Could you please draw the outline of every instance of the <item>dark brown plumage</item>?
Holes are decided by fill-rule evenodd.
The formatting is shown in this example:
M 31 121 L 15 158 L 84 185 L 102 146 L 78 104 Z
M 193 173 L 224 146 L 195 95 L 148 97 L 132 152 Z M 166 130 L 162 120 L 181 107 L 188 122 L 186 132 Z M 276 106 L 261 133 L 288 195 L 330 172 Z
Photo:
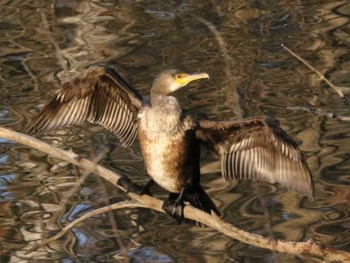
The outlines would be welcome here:
M 204 144 L 221 159 L 222 174 L 226 180 L 239 179 L 264 180 L 272 183 L 276 182 L 311 198 L 313 197 L 314 191 L 311 173 L 296 143 L 280 127 L 277 121 L 268 117 L 258 117 L 241 120 L 213 121 L 205 119 L 195 118 L 182 110 L 177 100 L 169 94 L 195 80 L 209 77 L 204 73 L 194 74 L 178 73 L 174 70 L 168 70 L 163 72 L 156 77 L 151 88 L 151 103 L 142 102 L 142 97 L 131 87 L 112 69 L 101 67 L 92 67 L 80 76 L 67 83 L 63 87 L 32 121 L 29 127 L 29 134 L 74 124 L 79 124 L 86 120 L 103 126 L 113 132 L 125 147 L 131 145 L 137 134 L 139 139 L 142 153 L 147 171 L 153 180 L 170 192 L 169 199 L 165 202 L 164 209 L 170 214 L 179 218 L 179 222 L 201 225 L 191 221 L 187 221 L 182 218 L 183 201 L 187 201 L 192 205 L 207 212 L 213 211 L 220 213 L 200 184 L 199 162 L 200 158 L 200 144 Z
M 221 168 L 223 176 L 225 180 L 240 179 L 261 180 L 273 183 L 277 182 L 286 187 L 307 196 L 312 200 L 314 193 L 314 188 L 310 170 L 297 144 L 284 130 L 280 128 L 278 120 L 268 117 L 255 117 L 236 121 L 217 121 L 203 120 L 198 122 L 199 126 L 196 133 L 197 139 L 205 144 L 221 158 Z
M 136 92 L 114 71 L 108 68 L 100 67 L 91 67 L 91 68 L 71 81 L 65 84 L 43 108 L 41 112 L 33 119 L 28 128 L 28 133 L 32 135 L 42 131 L 46 131 L 74 124 L 80 124 L 87 121 L 101 125 L 114 133 L 125 147 L 130 146 L 136 137 L 137 131 L 137 115 L 140 108 L 142 97 Z

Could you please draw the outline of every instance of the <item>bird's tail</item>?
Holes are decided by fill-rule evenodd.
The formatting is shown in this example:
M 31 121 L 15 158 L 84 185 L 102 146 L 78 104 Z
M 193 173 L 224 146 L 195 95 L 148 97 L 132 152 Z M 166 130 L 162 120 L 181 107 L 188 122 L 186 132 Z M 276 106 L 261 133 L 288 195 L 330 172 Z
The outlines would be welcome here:
M 211 211 L 213 211 L 218 215 L 220 216 L 220 213 L 216 206 L 202 187 L 198 183 L 198 185 L 188 187 L 183 193 L 182 196 L 182 201 L 187 202 L 192 206 L 208 213 L 211 214 Z M 205 227 L 205 225 L 199 222 L 190 219 L 182 218 L 179 222 L 180 224 L 183 223 L 188 225 L 201 227 Z M 172 193 L 169 195 L 169 199 L 173 199 L 173 200 L 179 197 L 179 194 L 176 194 Z

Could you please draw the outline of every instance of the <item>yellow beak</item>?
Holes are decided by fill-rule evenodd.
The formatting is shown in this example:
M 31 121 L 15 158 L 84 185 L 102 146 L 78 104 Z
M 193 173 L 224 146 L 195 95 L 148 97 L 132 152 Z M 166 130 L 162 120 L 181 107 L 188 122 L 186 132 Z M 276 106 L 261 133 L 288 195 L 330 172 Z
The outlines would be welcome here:
M 209 78 L 209 75 L 206 73 L 197 73 L 191 74 L 185 73 L 181 73 L 176 75 L 176 82 L 180 84 L 182 86 L 184 86 L 191 82 L 195 80 L 207 78 Z

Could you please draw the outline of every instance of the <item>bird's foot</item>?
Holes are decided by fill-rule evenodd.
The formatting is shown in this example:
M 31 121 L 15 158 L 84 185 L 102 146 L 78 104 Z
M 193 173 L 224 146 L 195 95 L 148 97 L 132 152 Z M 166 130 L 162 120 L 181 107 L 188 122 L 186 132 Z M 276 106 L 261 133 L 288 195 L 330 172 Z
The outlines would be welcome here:
M 128 193 L 134 193 L 141 196 L 142 195 L 147 194 L 145 195 L 153 196 L 149 189 L 153 182 L 153 181 L 148 182 L 145 186 L 142 186 L 138 184 L 132 182 L 132 181 L 125 177 L 120 177 L 122 178 L 118 179 L 117 184 L 118 186 L 122 186 L 126 191 Z
M 184 216 L 184 206 L 185 206 L 183 201 L 178 199 L 174 200 L 169 200 L 169 199 L 163 202 L 162 208 L 168 215 L 176 219 L 177 223 L 180 224 L 183 222 Z

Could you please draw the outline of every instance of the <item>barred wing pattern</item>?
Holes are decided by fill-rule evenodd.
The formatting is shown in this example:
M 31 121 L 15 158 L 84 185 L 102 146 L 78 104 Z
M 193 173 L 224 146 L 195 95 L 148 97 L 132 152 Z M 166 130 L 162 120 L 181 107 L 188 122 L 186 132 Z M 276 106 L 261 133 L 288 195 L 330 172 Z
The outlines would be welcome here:
M 312 199 L 314 194 L 313 182 L 309 168 L 297 144 L 284 130 L 280 128 L 277 120 L 268 117 L 262 118 L 256 117 L 238 121 L 225 121 L 217 122 L 205 120 L 199 122 L 199 127 L 196 133 L 198 139 L 221 157 L 221 163 L 222 173 L 225 180 L 240 179 L 260 180 L 273 183 L 277 182 Z
M 28 128 L 28 133 L 32 134 L 74 124 L 80 124 L 87 120 L 87 121 L 101 125 L 114 133 L 125 147 L 131 145 L 136 136 L 138 127 L 137 114 L 141 107 L 142 97 L 134 90 L 113 70 L 109 68 L 95 66 L 90 68 L 85 72 L 71 81 L 64 84 L 62 89 L 57 92 L 51 100 L 46 104 L 38 115 L 34 117 Z

